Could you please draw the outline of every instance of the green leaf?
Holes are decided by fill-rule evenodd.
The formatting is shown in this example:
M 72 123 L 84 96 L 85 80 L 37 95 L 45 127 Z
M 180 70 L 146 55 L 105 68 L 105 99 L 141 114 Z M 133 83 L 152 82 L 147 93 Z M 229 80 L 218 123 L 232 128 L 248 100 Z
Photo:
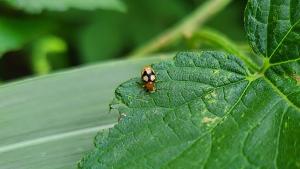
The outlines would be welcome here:
M 115 58 L 126 53 L 133 48 L 138 46 L 146 42 L 154 36 L 161 32 L 179 19 L 189 11 L 186 6 L 187 6 L 186 2 L 181 1 L 167 0 L 162 1 L 160 0 L 143 1 L 137 0 L 124 0 L 129 10 L 127 11 L 126 15 L 110 11 L 98 11 L 86 18 L 87 19 L 91 19 L 91 24 L 82 27 L 82 29 L 77 33 L 78 43 L 76 46 L 81 56 L 80 61 L 87 63 Z
M 10 19 L 0 17 L 0 57 L 6 52 L 13 50 L 16 50 L 21 48 L 28 43 L 32 41 L 32 40 L 52 29 L 53 26 L 46 22 L 38 20 L 32 21 L 34 20 L 28 20 Z
M 97 61 L 110 59 L 116 56 L 119 56 L 120 50 L 122 50 L 124 40 L 123 33 L 122 35 L 124 27 L 122 28 L 119 26 L 120 20 L 119 18 L 123 16 L 116 13 L 111 12 L 106 15 L 99 11 L 97 17 L 92 17 L 92 23 L 87 25 L 79 31 L 78 36 L 78 43 L 76 44 L 81 56 L 80 61 L 84 63 L 92 63 Z
M 27 12 L 34 13 L 38 13 L 45 9 L 53 11 L 64 11 L 69 9 L 70 8 L 80 9 L 85 10 L 106 9 L 121 11 L 125 11 L 126 9 L 125 4 L 120 0 L 83 0 L 85 1 L 79 0 L 37 0 L 39 1 L 33 0 L 6 0 L 7 3 L 19 9 L 23 9 Z
M 245 24 L 247 35 L 251 45 L 255 52 L 269 58 L 271 63 L 276 63 L 295 59 L 300 58 L 300 50 L 299 52 L 300 44 L 300 0 L 249 0 L 247 6 L 245 13 Z
M 300 88 L 299 84 L 300 68 L 300 61 L 290 62 L 270 65 L 264 74 L 251 75 L 241 61 L 234 56 L 220 52 L 202 52 L 198 53 L 184 52 L 178 54 L 173 60 L 151 65 L 157 74 L 156 92 L 152 93 L 147 92 L 138 84 L 142 82 L 138 77 L 120 85 L 115 92 L 115 100 L 112 107 L 117 109 L 121 114 L 126 114 L 117 125 L 108 132 L 100 134 L 95 138 L 96 149 L 82 159 L 79 164 L 79 168 L 89 169 L 128 168 L 132 169 L 149 168 L 179 169 L 206 168 L 214 169 L 219 168 L 300 168 Z
M 50 35 L 43 37 L 33 43 L 31 64 L 33 72 L 40 75 L 47 74 L 52 70 L 54 66 L 61 65 L 57 67 L 61 68 L 66 67 L 67 63 L 68 63 L 66 58 L 59 55 L 57 56 L 56 56 L 52 54 L 65 53 L 67 50 L 67 45 L 65 41 L 59 37 L 53 35 Z M 55 62 L 50 62 L 54 60 Z
M 238 57 L 243 61 L 245 62 L 245 63 L 249 68 L 250 69 L 254 71 L 258 71 L 259 70 L 259 66 L 254 62 L 254 58 L 252 58 L 246 55 L 245 54 L 241 49 L 240 47 L 239 47 L 224 35 L 212 29 L 204 28 L 197 32 L 193 35 L 193 41 L 195 41 L 199 39 L 199 41 L 203 42 L 207 42 L 213 44 L 213 45 L 222 49 L 227 52 L 232 54 Z
M 76 164 L 84 154 L 92 149 L 92 139 L 96 132 L 104 128 L 111 127 L 117 120 L 117 114 L 113 113 L 108 113 L 109 109 L 108 105 L 113 97 L 113 90 L 120 83 L 126 79 L 140 73 L 140 69 L 146 64 L 161 60 L 160 56 L 145 59 L 109 62 L 103 64 L 95 65 L 31 79 L 5 85 L 0 87 L 0 157 L 0 168 L 7 169 L 47 169 L 76 168 Z

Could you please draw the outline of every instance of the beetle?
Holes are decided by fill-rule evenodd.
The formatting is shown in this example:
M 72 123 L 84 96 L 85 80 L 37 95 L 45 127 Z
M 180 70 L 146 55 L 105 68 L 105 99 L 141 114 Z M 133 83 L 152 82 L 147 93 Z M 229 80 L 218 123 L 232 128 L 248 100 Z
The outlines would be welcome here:
M 155 89 L 156 74 L 152 68 L 151 66 L 145 66 L 142 71 L 141 74 L 141 78 L 144 84 L 143 87 L 148 91 L 152 93 L 153 92 L 155 92 L 156 87 Z

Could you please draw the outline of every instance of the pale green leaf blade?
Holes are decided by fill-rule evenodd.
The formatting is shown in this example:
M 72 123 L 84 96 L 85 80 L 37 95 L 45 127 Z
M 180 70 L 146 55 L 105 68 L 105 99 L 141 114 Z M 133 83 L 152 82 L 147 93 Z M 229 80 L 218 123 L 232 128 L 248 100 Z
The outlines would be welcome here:
M 281 89 L 284 84 L 272 82 L 277 76 L 282 77 L 281 72 L 271 72 L 284 65 L 272 65 L 267 71 L 266 75 L 250 75 L 244 65 L 234 56 L 220 52 L 204 52 L 198 53 L 184 52 L 177 55 L 174 60 L 152 65 L 157 74 L 157 91 L 151 94 L 146 92 L 137 82 L 141 82 L 139 78 L 131 80 L 119 86 L 116 91 L 116 106 L 120 112 L 127 115 L 113 128 L 108 133 L 100 134 L 96 137 L 96 149 L 83 159 L 79 164 L 79 168 L 89 169 L 124 168 L 165 168 L 174 169 L 223 168 L 227 169 L 238 168 L 299 168 L 300 151 L 300 110 L 299 105 L 300 99 L 300 87 L 298 82 L 300 66 L 299 62 L 285 69 L 286 73 L 282 80 L 287 85 L 285 90 Z
M 300 0 L 249 0 L 247 6 L 245 13 L 245 25 L 248 38 L 251 45 L 255 52 L 269 58 L 271 63 L 276 63 L 296 59 L 300 57 Z
M 70 9 L 68 8 L 72 8 L 84 10 L 106 9 L 112 10 L 123 11 L 127 10 L 126 9 L 125 4 L 120 0 L 37 0 L 39 1 L 33 0 L 6 0 L 6 2 L 15 7 L 19 9 L 22 9 L 28 12 L 33 13 L 38 13 L 44 10 L 57 11 L 64 11 Z
M 0 169 L 51 169 L 76 168 L 76 164 L 84 154 L 92 149 L 93 143 L 92 139 L 98 131 L 104 128 L 110 127 L 117 122 L 117 113 L 109 113 L 109 104 L 113 97 L 114 88 L 119 84 L 130 77 L 138 75 L 143 66 L 153 62 L 161 60 L 161 57 L 152 57 L 144 59 L 116 61 L 95 65 L 31 79 L 0 86 L 0 156 Z

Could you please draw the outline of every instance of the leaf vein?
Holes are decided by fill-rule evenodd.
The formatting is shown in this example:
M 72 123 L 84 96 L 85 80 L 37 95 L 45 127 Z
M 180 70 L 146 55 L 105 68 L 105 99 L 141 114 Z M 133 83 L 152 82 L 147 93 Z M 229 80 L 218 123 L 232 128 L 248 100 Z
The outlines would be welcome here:
M 275 54 L 279 48 L 283 43 L 288 36 L 295 27 L 300 23 L 300 18 L 296 23 L 291 26 L 291 27 L 280 42 L 279 43 L 275 49 L 272 53 L 269 58 L 271 59 Z
M 283 98 L 289 105 L 293 107 L 299 112 L 300 112 L 300 108 L 296 106 L 293 102 L 288 99 L 287 96 L 282 93 L 277 87 L 277 86 L 274 85 L 267 77 L 263 77 L 264 80 L 269 84 L 271 88 Z
M 206 135 L 211 133 L 217 126 L 223 122 L 226 118 L 238 104 L 241 100 L 242 98 L 245 94 L 247 90 L 252 83 L 252 81 L 250 82 L 248 82 L 247 86 L 245 88 L 241 94 L 241 95 L 233 105 L 230 110 L 226 113 L 216 125 L 202 135 L 195 139 L 191 144 L 192 145 L 188 147 L 177 156 L 166 164 L 166 166 L 168 165 L 177 159 L 192 147 L 204 136 L 206 136 Z M 207 162 L 210 157 L 211 156 L 209 156 L 207 160 Z
M 276 150 L 274 160 L 274 164 L 275 168 L 278 168 L 277 164 L 277 160 L 279 152 L 279 145 L 281 133 L 283 122 L 283 120 L 288 110 L 288 106 L 287 106 L 282 114 L 280 121 L 278 132 L 276 146 Z

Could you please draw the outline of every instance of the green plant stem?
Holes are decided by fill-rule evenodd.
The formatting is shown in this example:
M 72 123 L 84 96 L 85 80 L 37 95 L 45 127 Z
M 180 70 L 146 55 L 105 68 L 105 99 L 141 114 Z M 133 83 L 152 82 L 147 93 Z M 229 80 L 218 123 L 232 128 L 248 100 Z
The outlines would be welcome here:
M 233 0 L 209 0 L 204 4 L 200 6 L 190 15 L 185 18 L 178 24 L 151 40 L 147 43 L 130 54 L 129 56 L 134 57 L 142 57 L 148 54 L 155 52 L 164 47 L 172 43 L 180 38 L 184 36 L 190 37 L 201 25 L 215 14 L 222 10 L 225 7 Z
M 238 57 L 245 62 L 245 63 L 249 68 L 250 70 L 254 72 L 258 72 L 260 68 L 259 67 L 259 66 L 254 63 L 249 56 L 248 56 L 233 42 L 224 35 L 211 29 L 203 29 L 199 31 L 198 31 L 194 34 L 192 38 L 197 39 L 199 39 L 210 43 L 218 47 L 223 49 L 229 53 L 233 54 Z

